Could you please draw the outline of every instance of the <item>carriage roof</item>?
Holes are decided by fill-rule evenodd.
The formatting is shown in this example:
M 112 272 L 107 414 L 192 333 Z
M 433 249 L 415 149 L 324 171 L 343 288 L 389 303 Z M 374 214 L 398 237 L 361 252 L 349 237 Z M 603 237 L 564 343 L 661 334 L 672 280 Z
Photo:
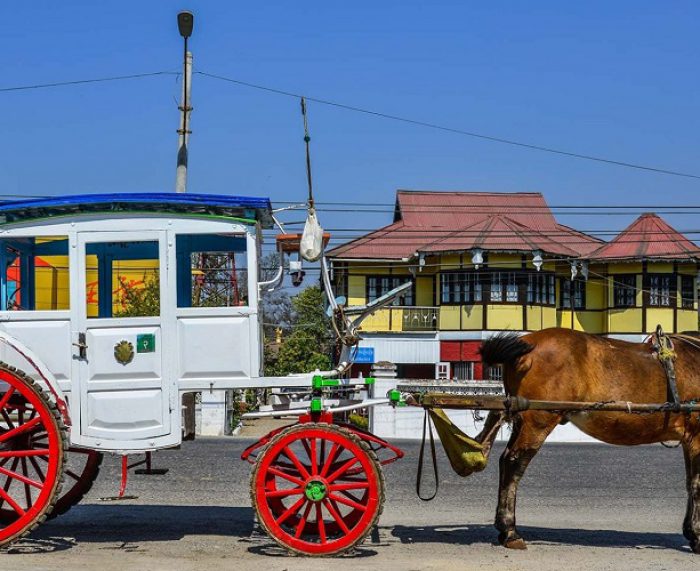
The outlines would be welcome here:
M 249 224 L 259 224 L 264 228 L 270 228 L 273 224 L 271 204 L 269 198 L 206 194 L 146 193 L 109 193 L 107 194 L 87 194 L 23 200 L 16 200 L 0 202 L 0 224 L 5 224 L 57 217 L 74 217 L 95 214 L 118 217 L 128 214 L 166 214 L 178 217 L 192 216 L 234 219 Z

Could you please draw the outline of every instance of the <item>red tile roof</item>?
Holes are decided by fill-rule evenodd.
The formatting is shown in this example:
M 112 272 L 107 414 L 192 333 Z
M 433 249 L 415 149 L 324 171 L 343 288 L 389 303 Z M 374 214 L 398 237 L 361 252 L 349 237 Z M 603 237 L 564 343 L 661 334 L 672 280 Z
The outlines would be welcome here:
M 479 248 L 486 251 L 527 252 L 538 250 L 559 256 L 576 257 L 587 254 L 600 247 L 602 241 L 557 223 L 541 193 L 434 192 L 430 191 L 403 191 L 398 191 L 394 223 L 327 252 L 329 257 L 360 259 L 407 259 L 419 252 L 431 253 L 464 251 Z
M 622 232 L 611 241 L 593 252 L 590 257 L 595 259 L 700 259 L 700 248 L 685 237 L 657 215 L 653 213 L 644 213 Z

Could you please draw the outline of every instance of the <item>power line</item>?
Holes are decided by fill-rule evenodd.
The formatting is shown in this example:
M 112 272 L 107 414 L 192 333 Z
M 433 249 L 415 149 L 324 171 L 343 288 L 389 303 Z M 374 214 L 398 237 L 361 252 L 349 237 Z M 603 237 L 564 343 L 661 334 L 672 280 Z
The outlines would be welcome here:
M 572 152 L 554 148 L 475 132 L 410 118 L 372 110 L 329 100 L 252 83 L 202 71 L 194 71 L 202 76 L 280 95 L 297 98 L 304 98 L 309 101 L 342 109 L 400 122 L 498 143 L 580 159 L 663 174 L 696 179 L 700 179 L 700 175 L 605 158 L 603 157 Z
M 6 87 L 0 88 L 0 92 L 7 92 L 40 89 L 93 83 L 117 81 L 143 78 L 164 75 L 178 75 L 178 72 L 168 71 L 156 71 L 143 73 L 126 75 L 97 78 L 93 78 L 67 81 L 39 84 Z
M 678 205 L 674 206 L 664 205 L 636 205 L 632 204 L 618 205 L 597 205 L 587 204 L 583 205 L 567 204 L 554 205 L 548 204 L 533 204 L 523 208 L 535 210 L 566 209 L 646 209 L 654 210 L 662 208 L 679 209 L 700 209 L 700 205 Z M 327 205 L 357 207 L 355 206 L 384 207 L 394 209 L 395 203 L 350 202 L 332 201 L 315 201 L 315 205 Z M 481 202 L 476 201 L 466 205 L 456 205 L 438 204 L 429 206 L 430 208 L 443 209 L 458 209 L 463 208 L 470 209 L 476 207 L 489 207 L 494 208 L 494 204 L 485 201 Z M 464 195 L 477 194 L 479 192 L 461 191 L 454 192 L 448 191 L 425 191 L 425 193 L 438 196 L 456 194 Z M 306 205 L 297 202 L 271 201 L 272 205 L 289 206 L 295 206 L 300 210 L 306 209 Z M 421 210 L 425 206 L 407 204 L 401 206 L 401 210 L 410 209 Z M 488 193 L 494 195 L 512 196 L 520 193 Z M 423 191 L 408 191 L 418 193 Z

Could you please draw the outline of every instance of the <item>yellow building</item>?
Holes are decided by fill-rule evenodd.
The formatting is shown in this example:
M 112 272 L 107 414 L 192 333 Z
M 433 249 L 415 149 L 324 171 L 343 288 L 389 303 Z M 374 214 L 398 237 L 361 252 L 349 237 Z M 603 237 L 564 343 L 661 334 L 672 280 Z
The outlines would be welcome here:
M 660 323 L 667 332 L 698 329 L 697 280 L 700 249 L 654 214 L 644 214 L 609 243 L 558 223 L 540 193 L 451 193 L 398 191 L 394 223 L 330 251 L 336 289 L 347 297 L 349 305 L 362 305 L 411 280 L 414 288 L 392 307 L 378 311 L 363 323 L 363 346 L 375 362 L 385 360 L 399 364 L 400 377 L 484 378 L 499 375 L 497 370 L 483 371 L 477 351 L 482 339 L 502 330 L 530 331 L 557 326 L 640 341 Z

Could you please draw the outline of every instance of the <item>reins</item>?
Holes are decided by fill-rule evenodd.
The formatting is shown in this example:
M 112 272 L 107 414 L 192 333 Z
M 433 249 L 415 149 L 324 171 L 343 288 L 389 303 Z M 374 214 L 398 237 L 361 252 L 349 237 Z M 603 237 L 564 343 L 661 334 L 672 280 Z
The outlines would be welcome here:
M 429 416 L 427 408 L 424 412 L 424 418 L 422 438 L 417 469 L 416 484 L 416 493 L 420 500 L 425 501 L 432 501 L 437 495 L 439 487 L 439 482 L 438 469 L 435 445 L 431 421 Z M 430 440 L 430 449 L 435 481 L 435 489 L 433 494 L 428 496 L 423 496 L 421 492 L 422 484 L 422 478 L 424 459 L 424 453 L 426 441 L 426 430 L 428 431 Z
M 700 350 L 700 340 L 690 336 L 681 334 L 672 334 L 668 336 L 672 338 L 672 339 L 676 339 L 690 345 L 696 349 Z

